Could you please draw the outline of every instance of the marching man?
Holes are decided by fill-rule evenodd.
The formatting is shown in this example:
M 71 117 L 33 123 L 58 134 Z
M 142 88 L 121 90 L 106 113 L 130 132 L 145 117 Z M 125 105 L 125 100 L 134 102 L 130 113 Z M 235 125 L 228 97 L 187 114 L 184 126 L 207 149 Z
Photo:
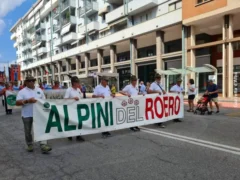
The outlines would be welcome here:
M 106 77 L 101 77 L 101 81 L 100 85 L 96 86 L 96 88 L 94 90 L 93 96 L 91 97 L 95 98 L 99 98 L 112 97 L 110 96 L 115 97 L 115 94 L 111 94 L 111 91 L 108 85 L 108 78 Z M 103 138 L 106 138 L 111 136 L 110 132 L 103 132 L 102 134 Z
M 182 80 L 183 79 L 179 78 L 178 77 L 177 82 L 174 86 L 171 87 L 170 91 L 171 93 L 175 93 L 179 94 L 183 93 L 184 90 L 183 89 L 181 86 Z M 174 119 L 174 122 L 183 122 L 179 119 Z
M 71 81 L 72 87 L 69 87 L 66 92 L 64 98 L 67 99 L 73 99 L 77 101 L 80 101 L 78 100 L 82 99 L 82 94 L 80 88 L 79 90 L 80 82 L 78 78 L 79 77 L 74 76 L 75 77 L 71 77 Z M 78 141 L 85 141 L 81 136 L 77 136 L 76 139 Z M 72 137 L 68 137 L 68 138 L 71 142 L 72 138 Z
M 37 102 L 36 98 L 37 99 L 45 99 L 45 96 L 42 90 L 34 85 L 36 80 L 35 78 L 29 75 L 30 76 L 27 76 L 25 81 L 26 87 L 19 91 L 17 98 L 16 105 L 18 106 L 22 106 L 22 118 L 24 126 L 25 138 L 28 147 L 27 148 L 28 153 L 33 151 L 33 141 L 32 134 L 33 114 L 33 104 Z M 41 149 L 42 153 L 47 153 L 51 151 L 52 149 L 51 147 L 47 145 L 47 141 L 41 141 L 40 144 Z
M 148 90 L 148 94 L 154 94 L 156 93 L 160 95 L 162 94 L 166 94 L 166 91 L 165 91 L 160 83 L 161 81 L 161 75 L 157 73 L 155 76 L 155 82 L 154 82 L 151 84 L 149 89 Z M 158 123 L 157 125 L 161 128 L 165 128 L 165 125 L 162 123 Z
M 142 94 L 143 93 L 140 93 L 138 88 L 137 85 L 137 80 L 136 76 L 131 76 L 131 84 L 126 86 L 125 87 L 121 92 L 120 90 L 120 94 L 130 97 L 135 96 Z M 137 127 L 133 127 L 129 129 L 133 131 L 135 131 L 133 132 L 139 131 L 141 130 Z

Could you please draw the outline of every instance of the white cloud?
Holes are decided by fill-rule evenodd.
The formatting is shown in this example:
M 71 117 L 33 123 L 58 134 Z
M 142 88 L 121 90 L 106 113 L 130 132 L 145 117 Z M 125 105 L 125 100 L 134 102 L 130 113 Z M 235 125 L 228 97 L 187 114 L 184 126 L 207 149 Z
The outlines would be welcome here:
M 5 17 L 9 12 L 13 10 L 17 7 L 21 5 L 24 1 L 27 1 L 25 0 L 0 0 L 0 35 L 2 34 L 5 27 L 6 27 L 6 23 L 4 22 L 3 17 Z
M 27 0 L 1 0 L 0 3 L 0 17 L 2 17 L 6 16 L 9 12 L 13 10 L 18 6 L 19 6 L 25 1 Z

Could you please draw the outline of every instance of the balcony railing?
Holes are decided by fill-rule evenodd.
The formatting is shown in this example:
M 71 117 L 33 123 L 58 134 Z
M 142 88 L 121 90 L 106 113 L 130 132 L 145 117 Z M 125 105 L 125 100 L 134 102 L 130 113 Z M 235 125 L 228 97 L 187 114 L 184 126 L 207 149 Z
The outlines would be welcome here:
M 67 18 L 62 20 L 62 26 L 63 26 L 69 23 L 74 24 L 76 24 L 76 17 L 74 16 L 69 16 L 71 17 L 67 17 Z
M 76 1 L 74 0 L 66 0 L 65 2 L 61 4 L 61 10 L 63 11 L 70 6 L 72 7 L 76 7 Z
M 86 10 L 86 15 L 90 15 L 93 14 L 93 13 L 98 11 L 98 3 L 93 1 L 94 2 L 86 1 L 86 5 L 83 6 L 85 7 L 82 7 L 79 11 L 79 15 L 80 17 L 84 15 L 85 13 Z
M 53 28 L 54 33 L 55 32 L 59 30 L 60 30 L 60 25 L 54 25 Z
M 52 14 L 53 12 L 53 17 L 54 17 L 58 16 L 60 11 L 58 6 L 57 8 L 56 6 L 55 10 L 54 8 L 53 10 Z

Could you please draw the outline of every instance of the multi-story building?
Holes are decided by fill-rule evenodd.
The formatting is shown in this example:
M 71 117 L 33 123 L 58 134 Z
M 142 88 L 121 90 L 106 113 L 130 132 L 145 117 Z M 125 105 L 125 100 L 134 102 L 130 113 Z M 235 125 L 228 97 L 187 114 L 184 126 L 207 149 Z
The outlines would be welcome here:
M 28 12 L 11 29 L 12 34 L 11 39 L 16 41 L 13 46 L 17 49 L 17 62 L 21 64 L 23 79 L 26 74 L 32 74 L 40 80 L 57 80 L 62 81 L 68 79 L 67 74 L 83 76 L 88 76 L 96 72 L 111 72 L 119 73 L 120 79 L 120 87 L 129 82 L 129 74 L 137 75 L 140 80 L 146 81 L 154 81 L 154 69 L 167 69 L 170 67 L 181 68 L 182 44 L 182 0 L 38 0 Z
M 240 0 L 182 0 L 183 8 L 183 25 L 186 26 L 186 36 L 184 37 L 186 40 L 186 47 L 187 55 L 186 66 L 197 67 L 201 66 L 202 63 L 211 64 L 218 69 L 218 82 L 219 88 L 222 93 L 223 97 L 231 97 L 239 91 L 240 83 L 240 25 L 239 21 L 240 17 Z M 208 74 L 206 73 L 200 75 L 200 81 L 199 88 L 206 89 L 206 82 Z

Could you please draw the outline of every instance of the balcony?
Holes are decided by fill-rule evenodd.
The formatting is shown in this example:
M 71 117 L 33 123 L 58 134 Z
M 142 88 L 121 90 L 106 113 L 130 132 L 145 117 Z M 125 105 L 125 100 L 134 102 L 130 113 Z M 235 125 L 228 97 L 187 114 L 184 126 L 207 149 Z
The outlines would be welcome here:
M 60 9 L 61 8 L 58 7 L 54 8 L 52 14 L 53 12 L 53 17 L 55 18 L 59 15 L 60 11 Z
M 94 1 L 90 2 L 91 1 L 86 1 L 86 6 L 85 6 L 86 8 L 83 7 L 81 8 L 79 13 L 80 17 L 83 17 L 85 15 L 85 11 L 86 11 L 86 15 L 89 16 L 97 12 L 98 12 L 99 8 L 98 7 L 98 3 Z
M 24 55 L 22 58 L 23 61 L 28 60 L 33 58 L 32 54 L 26 54 L 28 55 Z
M 18 44 L 18 42 L 15 42 L 13 46 L 15 48 L 17 48 Z
M 145 0 L 141 1 L 137 0 L 131 0 L 133 1 L 129 2 L 128 7 L 128 14 L 130 15 L 134 15 L 145 11 L 154 7 L 158 5 L 158 0 Z
M 35 28 L 36 31 L 40 31 L 41 29 L 45 29 L 45 24 L 43 23 L 39 23 Z
M 11 40 L 16 40 L 17 38 L 16 32 L 15 34 L 14 32 L 11 36 Z
M 122 6 L 106 14 L 106 23 L 109 23 L 121 18 L 121 17 L 125 16 L 124 7 L 125 6 Z
M 47 48 L 45 47 L 41 47 L 36 51 L 38 52 L 38 56 L 40 56 L 44 54 L 45 53 L 47 53 Z
M 76 7 L 76 1 L 74 0 L 66 0 L 65 2 L 61 4 L 61 10 L 62 12 L 68 8 L 69 7 L 77 8 Z
M 50 13 L 51 9 L 51 6 L 54 7 L 56 6 L 58 1 L 56 0 L 52 0 L 52 2 L 50 1 L 45 4 L 42 10 L 41 15 L 42 16 L 44 17 L 45 16 Z
M 31 45 L 30 44 L 26 44 L 28 45 L 23 46 L 22 50 L 23 52 L 28 50 L 31 49 Z
M 71 32 L 66 35 L 62 37 L 62 43 L 70 43 L 77 40 L 77 33 L 73 32 Z
M 61 45 L 61 39 L 60 38 L 55 40 L 54 40 L 53 44 L 55 45 L 53 46 L 57 46 Z
M 37 56 L 37 54 L 36 50 L 34 51 L 32 51 L 32 56 Z
M 63 26 L 69 23 L 74 24 L 76 24 L 76 17 L 74 16 L 70 16 L 70 17 L 62 20 L 62 26 Z
M 32 47 L 30 48 L 35 49 L 41 45 L 42 41 L 46 41 L 46 37 L 44 35 L 38 36 L 40 35 L 36 36 L 35 37 L 32 41 Z
M 53 32 L 56 32 L 60 31 L 60 25 L 53 25 Z
M 90 23 L 85 26 L 81 27 L 80 32 L 81 35 L 84 35 L 86 32 L 86 26 L 87 28 L 87 32 L 90 32 L 96 30 L 98 31 L 99 29 L 99 22 L 98 21 L 94 21 Z
M 31 39 L 31 35 L 29 34 L 24 34 L 23 37 L 24 40 L 28 40 Z

